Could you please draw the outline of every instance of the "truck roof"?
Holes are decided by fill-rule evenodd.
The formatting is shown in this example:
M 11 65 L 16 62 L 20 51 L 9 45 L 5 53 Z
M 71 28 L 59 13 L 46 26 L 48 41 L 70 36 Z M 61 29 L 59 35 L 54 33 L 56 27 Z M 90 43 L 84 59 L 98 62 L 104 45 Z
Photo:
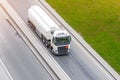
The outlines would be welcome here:
M 56 30 L 54 34 L 54 36 L 59 37 L 64 37 L 69 36 L 69 33 L 65 30 Z

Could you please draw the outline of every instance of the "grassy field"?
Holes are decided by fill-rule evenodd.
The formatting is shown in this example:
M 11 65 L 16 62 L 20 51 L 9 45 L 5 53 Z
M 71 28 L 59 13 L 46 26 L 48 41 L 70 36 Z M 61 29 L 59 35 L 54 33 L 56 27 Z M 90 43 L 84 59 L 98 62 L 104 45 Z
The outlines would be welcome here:
M 46 0 L 65 20 L 68 23 L 79 33 L 80 33 L 87 42 L 103 57 L 120 75 L 120 0 Z

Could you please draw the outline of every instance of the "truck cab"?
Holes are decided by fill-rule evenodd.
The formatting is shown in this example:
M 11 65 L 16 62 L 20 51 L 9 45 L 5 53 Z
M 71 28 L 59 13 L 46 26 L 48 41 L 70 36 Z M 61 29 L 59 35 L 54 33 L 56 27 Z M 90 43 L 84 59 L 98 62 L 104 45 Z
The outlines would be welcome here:
M 68 50 L 70 50 L 70 46 L 71 38 L 69 34 L 66 30 L 57 30 L 59 31 L 55 31 L 52 37 L 51 44 L 52 48 L 52 52 L 57 55 L 66 54 L 67 54 L 71 51 Z

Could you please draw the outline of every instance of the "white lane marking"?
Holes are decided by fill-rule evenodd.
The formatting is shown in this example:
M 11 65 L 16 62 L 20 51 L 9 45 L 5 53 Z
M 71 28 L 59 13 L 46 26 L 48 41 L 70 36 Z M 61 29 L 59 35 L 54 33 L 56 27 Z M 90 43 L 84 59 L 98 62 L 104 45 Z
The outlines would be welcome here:
M 4 73 L 4 77 L 2 76 L 4 79 L 5 80 L 14 80 L 10 74 L 2 60 L 0 58 L 0 74 L 2 74 Z M 1 73 L 1 72 L 2 72 L 3 73 Z

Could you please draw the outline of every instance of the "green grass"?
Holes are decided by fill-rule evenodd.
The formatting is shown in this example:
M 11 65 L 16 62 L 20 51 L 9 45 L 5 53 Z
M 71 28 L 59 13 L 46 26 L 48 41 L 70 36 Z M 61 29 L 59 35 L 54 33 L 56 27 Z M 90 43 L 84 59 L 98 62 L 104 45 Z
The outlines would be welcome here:
M 100 54 L 120 75 L 120 0 L 46 0 L 65 20 L 68 23 L 79 33 L 83 36 L 86 41 Z

